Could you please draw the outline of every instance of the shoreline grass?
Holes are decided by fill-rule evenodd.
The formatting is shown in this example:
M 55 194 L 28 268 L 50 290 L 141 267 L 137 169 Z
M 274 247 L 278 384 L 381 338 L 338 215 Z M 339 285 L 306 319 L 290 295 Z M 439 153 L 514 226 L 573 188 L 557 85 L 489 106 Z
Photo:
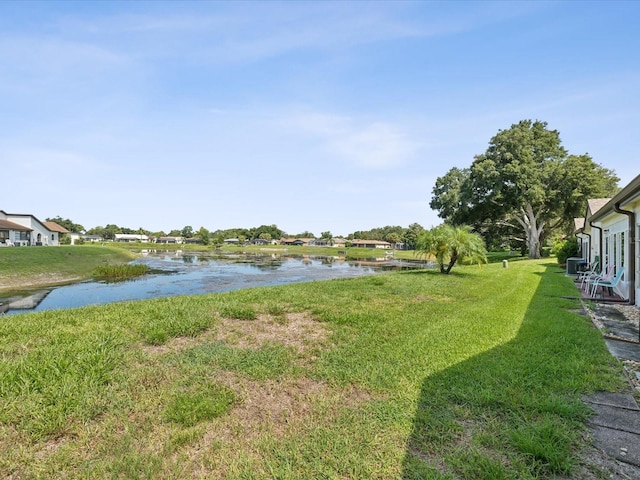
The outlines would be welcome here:
M 572 312 L 579 304 L 565 297 L 576 289 L 552 261 L 522 261 L 504 269 L 498 264 L 476 267 L 458 267 L 448 276 L 431 271 L 411 271 L 340 280 L 251 289 L 215 294 L 142 301 L 20 315 L 0 324 L 0 476 L 20 478 L 378 478 L 542 478 L 570 474 L 577 466 L 588 411 L 579 396 L 597 390 L 617 390 L 625 387 L 621 366 L 607 351 L 600 334 L 586 318 Z
M 137 255 L 131 251 L 110 246 L 83 245 L 77 246 L 27 247 L 0 248 L 0 293 L 4 294 L 25 289 L 48 286 L 91 278 L 96 267 L 108 265 L 121 265 L 133 260 Z

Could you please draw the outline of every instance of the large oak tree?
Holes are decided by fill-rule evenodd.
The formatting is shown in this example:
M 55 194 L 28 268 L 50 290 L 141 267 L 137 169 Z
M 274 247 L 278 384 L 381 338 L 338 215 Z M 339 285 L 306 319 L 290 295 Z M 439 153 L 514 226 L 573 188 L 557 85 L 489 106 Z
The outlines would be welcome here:
M 569 232 L 574 217 L 583 216 L 587 199 L 608 197 L 616 193 L 618 179 L 614 172 L 594 162 L 589 155 L 569 155 L 561 143 L 558 130 L 548 130 L 546 122 L 523 120 L 506 130 L 500 130 L 491 140 L 485 153 L 476 156 L 470 167 L 465 169 L 453 168 L 436 181 L 430 206 L 448 223 L 455 225 L 469 224 L 487 236 L 504 235 L 506 230 L 519 231 L 531 258 L 540 258 L 541 237 L 559 228 Z

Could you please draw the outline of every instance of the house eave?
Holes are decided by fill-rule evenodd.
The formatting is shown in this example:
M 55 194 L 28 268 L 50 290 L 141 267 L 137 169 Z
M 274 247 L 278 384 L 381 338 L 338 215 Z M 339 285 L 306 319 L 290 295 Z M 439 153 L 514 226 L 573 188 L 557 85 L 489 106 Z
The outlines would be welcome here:
M 592 222 L 596 222 L 602 219 L 608 215 L 615 212 L 616 204 L 622 207 L 626 204 L 640 197 L 640 175 L 637 175 L 632 181 L 613 197 L 601 208 L 591 216 L 589 220 Z

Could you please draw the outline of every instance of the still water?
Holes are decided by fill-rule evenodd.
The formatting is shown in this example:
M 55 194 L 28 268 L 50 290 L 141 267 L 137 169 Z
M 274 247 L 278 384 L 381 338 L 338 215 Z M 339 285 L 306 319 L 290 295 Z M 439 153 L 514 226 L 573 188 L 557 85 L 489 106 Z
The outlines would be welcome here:
M 425 264 L 421 262 L 379 261 L 348 261 L 334 257 L 289 257 L 277 255 L 242 256 L 213 256 L 206 254 L 185 254 L 179 252 L 147 253 L 132 263 L 142 263 L 149 267 L 150 273 L 137 279 L 114 283 L 91 281 L 33 291 L 18 297 L 0 298 L 0 313 L 11 314 L 103 304 L 115 302 L 235 290 L 246 288 L 371 275 L 389 269 L 424 268 Z

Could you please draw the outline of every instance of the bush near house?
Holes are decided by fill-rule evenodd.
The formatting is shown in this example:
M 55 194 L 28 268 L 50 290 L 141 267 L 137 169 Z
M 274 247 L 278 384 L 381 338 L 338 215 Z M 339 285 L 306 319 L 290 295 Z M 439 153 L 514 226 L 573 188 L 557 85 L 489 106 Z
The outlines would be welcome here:
M 558 263 L 562 265 L 566 263 L 567 258 L 574 257 L 579 254 L 579 247 L 577 239 L 574 237 L 570 237 L 572 238 L 562 240 L 554 244 L 553 251 L 557 258 Z

